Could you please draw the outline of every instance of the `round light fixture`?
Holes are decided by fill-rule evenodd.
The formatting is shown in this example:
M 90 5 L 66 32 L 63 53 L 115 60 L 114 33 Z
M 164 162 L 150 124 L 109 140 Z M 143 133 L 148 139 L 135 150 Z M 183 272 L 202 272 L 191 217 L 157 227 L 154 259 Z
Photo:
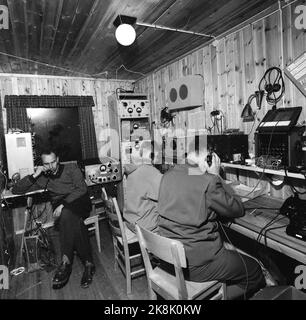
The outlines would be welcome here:
M 132 44 L 135 40 L 136 38 L 136 34 L 135 30 L 132 25 L 128 24 L 122 24 L 118 26 L 115 33 L 116 38 L 119 43 L 124 46 L 128 46 Z

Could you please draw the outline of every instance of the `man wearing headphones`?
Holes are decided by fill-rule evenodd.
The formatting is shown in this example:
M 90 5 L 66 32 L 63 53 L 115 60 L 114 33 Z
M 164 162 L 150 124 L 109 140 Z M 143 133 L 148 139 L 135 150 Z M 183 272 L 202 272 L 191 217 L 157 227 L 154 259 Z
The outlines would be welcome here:
M 260 267 L 256 260 L 241 254 L 234 250 L 227 250 L 222 242 L 218 220 L 222 217 L 229 218 L 240 217 L 244 215 L 244 208 L 239 196 L 235 195 L 231 187 L 227 186 L 219 176 L 220 160 L 214 152 L 209 160 L 210 166 L 207 162 L 207 152 L 204 146 L 200 146 L 199 151 L 195 151 L 193 140 L 187 156 L 186 164 L 177 165 L 163 175 L 161 182 L 158 201 L 159 223 L 159 232 L 163 236 L 181 241 L 185 248 L 188 265 L 185 276 L 188 281 L 202 282 L 216 280 L 227 283 L 227 295 L 229 299 L 248 298 L 265 285 L 265 280 Z

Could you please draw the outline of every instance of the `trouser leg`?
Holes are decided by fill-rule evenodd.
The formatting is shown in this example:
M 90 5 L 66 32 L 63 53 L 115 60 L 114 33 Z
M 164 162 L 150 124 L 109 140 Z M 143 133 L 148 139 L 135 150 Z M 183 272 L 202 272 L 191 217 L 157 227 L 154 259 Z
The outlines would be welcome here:
M 82 218 L 79 218 L 79 227 L 77 230 L 75 238 L 75 248 L 80 257 L 81 260 L 84 265 L 87 261 L 93 263 L 92 253 L 91 248 L 89 236 L 87 227 L 86 227 Z
M 72 263 L 73 259 L 73 254 L 75 249 L 79 255 L 82 262 L 84 263 L 88 261 L 92 262 L 91 246 L 90 245 L 88 231 L 84 223 L 82 218 L 75 214 L 70 210 L 66 208 L 63 208 L 59 219 L 59 231 L 61 251 L 62 256 L 65 254 Z
M 228 299 L 248 298 L 261 288 L 266 287 L 265 279 L 260 266 L 254 258 L 238 253 L 235 251 L 223 249 L 216 255 L 216 258 L 210 263 L 205 266 L 199 267 L 193 267 L 189 268 L 189 278 L 193 281 L 204 281 L 217 280 L 221 282 L 225 282 L 227 285 L 227 295 Z

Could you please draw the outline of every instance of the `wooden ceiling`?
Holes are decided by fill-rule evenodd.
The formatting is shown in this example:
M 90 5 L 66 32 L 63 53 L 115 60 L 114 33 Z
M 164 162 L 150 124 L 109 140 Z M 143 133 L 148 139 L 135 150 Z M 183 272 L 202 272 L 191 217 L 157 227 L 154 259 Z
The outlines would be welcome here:
M 0 73 L 38 74 L 64 76 L 90 76 L 104 78 L 137 79 L 164 64 L 211 40 L 210 38 L 175 32 L 161 30 L 140 26 L 136 26 L 137 37 L 135 43 L 128 47 L 124 47 L 118 44 L 114 36 L 115 30 L 113 23 L 118 14 L 136 17 L 138 22 L 143 22 L 188 30 L 217 36 L 276 3 L 276 0 L 0 0 L 0 4 L 9 7 L 9 30 L 0 29 Z

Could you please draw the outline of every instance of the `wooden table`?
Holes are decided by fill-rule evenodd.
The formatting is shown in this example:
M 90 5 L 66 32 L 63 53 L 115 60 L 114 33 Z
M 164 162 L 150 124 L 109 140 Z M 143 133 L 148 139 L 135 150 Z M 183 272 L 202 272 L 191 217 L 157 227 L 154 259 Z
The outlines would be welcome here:
M 298 261 L 306 265 L 306 242 L 286 234 L 286 227 L 290 221 L 287 217 L 280 215 L 276 215 L 280 212 L 276 209 L 279 209 L 284 201 L 267 196 L 261 196 L 243 203 L 246 209 L 246 213 L 243 217 L 234 219 L 234 222 L 228 223 L 225 225 L 235 231 L 256 241 L 260 232 L 272 219 L 276 217 L 274 223 L 268 228 L 280 227 L 274 230 L 267 231 L 266 237 L 262 236 L 259 243 L 265 244 L 269 247 Z M 270 208 L 268 209 L 260 209 L 262 208 Z

